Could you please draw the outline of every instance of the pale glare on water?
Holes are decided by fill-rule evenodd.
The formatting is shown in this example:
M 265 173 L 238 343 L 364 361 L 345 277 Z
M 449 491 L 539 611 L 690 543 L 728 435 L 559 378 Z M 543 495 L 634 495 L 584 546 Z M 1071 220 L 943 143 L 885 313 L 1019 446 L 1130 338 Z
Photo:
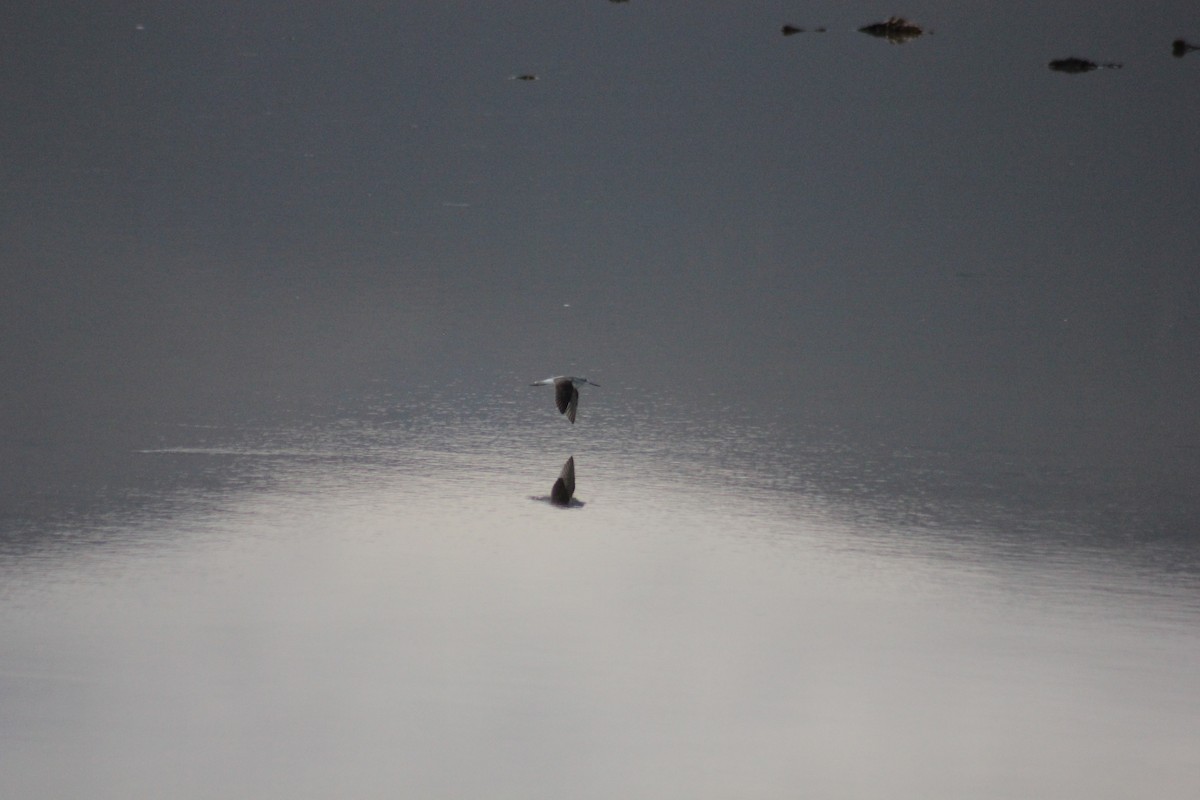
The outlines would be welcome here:
M 1071 544 L 1074 532 L 1028 508 L 1001 508 L 997 517 L 1065 539 L 1032 554 L 988 519 L 931 518 L 868 495 L 827 496 L 819 471 L 838 464 L 832 446 L 806 460 L 777 455 L 743 464 L 744 444 L 612 441 L 635 421 L 615 414 L 598 390 L 587 397 L 600 448 L 544 407 L 497 434 L 478 423 L 421 429 L 387 422 L 279 435 L 277 440 L 139 453 L 163 469 L 192 470 L 222 463 L 231 481 L 212 494 L 158 497 L 139 511 L 47 532 L 64 543 L 4 559 L 5 788 L 14 796 L 386 796 L 777 796 L 799 786 L 820 795 L 916 797 L 962 795 L 1185 796 L 1196 780 L 1200 611 L 1194 572 L 1173 578 L 1103 542 Z M 529 498 L 546 493 L 561 464 L 541 447 L 541 427 L 575 444 L 581 509 L 561 510 Z M 769 485 L 782 474 L 808 485 L 803 490 Z

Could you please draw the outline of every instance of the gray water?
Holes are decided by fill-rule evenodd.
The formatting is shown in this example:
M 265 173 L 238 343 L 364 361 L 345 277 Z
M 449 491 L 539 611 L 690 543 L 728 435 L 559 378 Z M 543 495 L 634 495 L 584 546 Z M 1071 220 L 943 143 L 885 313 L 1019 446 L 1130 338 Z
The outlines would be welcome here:
M 0 797 L 516 797 L 1193 798 L 1200 792 L 1200 154 L 1200 53 L 1173 58 L 1171 40 L 1200 36 L 1190 4 L 997 4 L 961 9 L 919 2 L 901 11 L 931 32 L 900 46 L 855 31 L 901 10 L 869 4 L 631 3 L 372 4 L 349 10 L 297 3 L 197 9 L 8 4 L 2 12 L 0 252 Z M 588 376 L 574 426 L 531 381 L 562 373 Z M 560 510 L 540 501 L 572 455 L 581 507 Z M 1047 62 L 1072 55 L 1125 65 L 1072 76 L 1049 71 Z

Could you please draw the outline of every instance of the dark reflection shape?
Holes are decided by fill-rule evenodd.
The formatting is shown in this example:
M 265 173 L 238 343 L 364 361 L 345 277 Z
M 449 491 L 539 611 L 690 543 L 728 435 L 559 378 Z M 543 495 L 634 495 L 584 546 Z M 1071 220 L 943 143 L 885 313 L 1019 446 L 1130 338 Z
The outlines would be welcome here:
M 565 376 L 556 376 L 531 383 L 531 386 L 537 386 L 554 384 L 555 390 L 555 400 L 558 411 L 566 415 L 571 423 L 575 423 L 579 396 L 577 387 L 586 384 L 600 386 L 583 377 Z
M 803 33 L 804 29 L 786 23 L 782 28 L 781 31 L 784 36 L 790 36 L 799 33 Z
M 573 455 L 565 463 L 559 476 L 553 485 L 549 496 L 532 496 L 533 500 L 549 503 L 560 508 L 579 508 L 585 506 L 583 502 L 574 498 L 575 484 L 575 468 Z
M 1111 69 L 1118 69 L 1123 66 L 1119 63 L 1111 62 L 1100 64 L 1076 57 L 1068 57 L 1070 58 L 1051 60 L 1048 65 L 1051 70 L 1072 74 L 1078 74 L 1093 71 L 1100 68 Z
M 515 80 L 526 81 L 534 81 L 539 79 L 536 75 L 528 73 L 523 73 L 512 77 L 511 79 Z
M 1182 58 L 1187 52 L 1194 50 L 1200 50 L 1200 45 L 1193 45 L 1183 39 L 1177 39 L 1172 42 L 1172 55 L 1178 58 Z
M 920 36 L 925 32 L 921 27 L 903 18 L 894 16 L 883 22 L 862 27 L 858 31 L 880 38 L 886 38 L 890 43 L 902 44 Z
M 575 478 L 574 459 L 572 455 L 565 463 L 559 477 L 551 488 L 550 502 L 555 505 L 569 508 L 575 491 Z

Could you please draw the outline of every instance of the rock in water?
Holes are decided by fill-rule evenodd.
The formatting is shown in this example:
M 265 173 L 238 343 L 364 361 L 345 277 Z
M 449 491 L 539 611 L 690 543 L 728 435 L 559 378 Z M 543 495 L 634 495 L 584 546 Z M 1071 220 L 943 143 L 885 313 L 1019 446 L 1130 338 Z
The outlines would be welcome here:
M 886 38 L 890 43 L 901 44 L 921 36 L 925 31 L 919 26 L 903 18 L 894 16 L 883 22 L 862 27 L 858 31 L 880 38 Z

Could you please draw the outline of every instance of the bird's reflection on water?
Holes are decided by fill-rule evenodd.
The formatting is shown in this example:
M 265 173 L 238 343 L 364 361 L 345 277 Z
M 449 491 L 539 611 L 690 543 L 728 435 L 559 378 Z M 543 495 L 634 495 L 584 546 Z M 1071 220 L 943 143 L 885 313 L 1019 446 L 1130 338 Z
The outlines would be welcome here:
M 586 504 L 574 498 L 575 484 L 575 467 L 574 456 L 570 456 L 564 464 L 559 476 L 554 483 L 549 496 L 531 496 L 531 499 L 541 502 L 546 502 L 559 508 L 581 508 Z

